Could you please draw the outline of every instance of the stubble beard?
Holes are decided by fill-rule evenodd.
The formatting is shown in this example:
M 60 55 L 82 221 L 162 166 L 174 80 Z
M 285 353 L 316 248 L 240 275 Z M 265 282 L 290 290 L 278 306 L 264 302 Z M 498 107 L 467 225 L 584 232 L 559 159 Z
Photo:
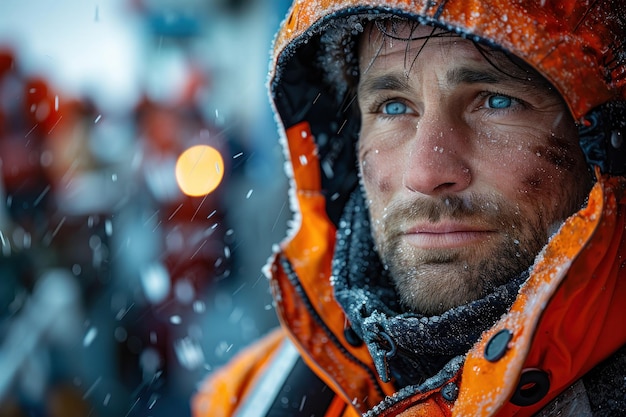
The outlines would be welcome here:
M 527 218 L 522 222 L 519 210 L 493 197 L 472 196 L 465 199 L 458 197 L 448 197 L 440 199 L 407 203 L 389 207 L 386 215 L 374 230 L 374 240 L 382 262 L 389 271 L 402 303 L 407 310 L 426 315 L 438 315 L 454 307 L 482 298 L 499 286 L 505 284 L 528 269 L 547 241 L 549 236 L 548 225 L 542 225 L 543 214 L 539 213 L 533 222 Z M 408 244 L 401 233 L 402 225 L 426 219 L 436 221 L 442 218 L 478 222 L 495 226 L 499 232 L 486 240 L 470 247 L 443 249 L 420 249 Z

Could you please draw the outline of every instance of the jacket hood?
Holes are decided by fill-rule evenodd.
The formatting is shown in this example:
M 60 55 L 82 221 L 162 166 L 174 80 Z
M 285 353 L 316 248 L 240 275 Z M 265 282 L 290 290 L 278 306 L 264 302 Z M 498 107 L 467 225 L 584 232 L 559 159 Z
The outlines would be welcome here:
M 356 76 L 356 36 L 363 31 L 364 21 L 387 15 L 407 17 L 455 32 L 464 37 L 505 51 L 522 59 L 552 83 L 561 94 L 581 130 L 581 145 L 591 166 L 600 166 L 602 172 L 622 175 L 626 170 L 626 150 L 620 148 L 626 131 L 626 17 L 626 0 L 553 1 L 483 0 L 299 0 L 294 3 L 275 40 L 269 86 L 272 103 L 284 130 L 306 120 L 316 143 L 322 174 L 322 188 L 326 194 L 328 214 L 335 223 L 349 191 L 358 182 L 353 149 L 359 126 L 359 119 L 350 105 L 354 100 L 354 94 L 345 87 L 349 79 Z

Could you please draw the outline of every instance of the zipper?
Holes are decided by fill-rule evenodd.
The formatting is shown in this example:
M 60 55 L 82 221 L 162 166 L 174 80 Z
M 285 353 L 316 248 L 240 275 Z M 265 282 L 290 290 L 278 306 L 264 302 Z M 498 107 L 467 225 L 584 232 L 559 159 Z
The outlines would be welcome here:
M 349 352 L 341 343 L 338 338 L 328 327 L 323 321 L 313 306 L 310 300 L 304 290 L 294 269 L 289 261 L 286 257 L 281 255 L 280 258 L 280 263 L 286 274 L 289 280 L 302 300 L 305 307 L 311 316 L 324 332 L 329 339 L 348 360 L 356 364 L 364 370 L 381 398 L 385 398 L 386 394 L 382 390 L 378 383 L 377 378 L 373 371 L 361 361 Z

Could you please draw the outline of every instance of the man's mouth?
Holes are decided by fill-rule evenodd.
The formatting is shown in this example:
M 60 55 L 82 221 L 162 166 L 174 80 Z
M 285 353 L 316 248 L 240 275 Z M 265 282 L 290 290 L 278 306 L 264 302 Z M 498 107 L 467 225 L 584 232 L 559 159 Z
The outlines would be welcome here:
M 410 244 L 415 247 L 423 249 L 441 249 L 467 247 L 477 244 L 491 238 L 497 232 L 484 226 L 466 224 L 454 222 L 439 222 L 437 223 L 422 223 L 414 225 L 403 233 L 403 238 Z

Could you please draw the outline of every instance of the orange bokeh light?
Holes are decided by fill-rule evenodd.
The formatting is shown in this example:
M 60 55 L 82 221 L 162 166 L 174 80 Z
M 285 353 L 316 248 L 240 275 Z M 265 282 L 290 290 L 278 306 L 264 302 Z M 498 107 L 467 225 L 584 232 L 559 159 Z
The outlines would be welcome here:
M 212 147 L 207 145 L 197 145 L 189 148 L 182 153 L 177 160 L 175 173 L 177 182 L 179 187 L 183 193 L 189 196 L 195 197 L 207 195 L 216 189 L 222 181 L 224 174 L 224 161 L 219 151 Z

